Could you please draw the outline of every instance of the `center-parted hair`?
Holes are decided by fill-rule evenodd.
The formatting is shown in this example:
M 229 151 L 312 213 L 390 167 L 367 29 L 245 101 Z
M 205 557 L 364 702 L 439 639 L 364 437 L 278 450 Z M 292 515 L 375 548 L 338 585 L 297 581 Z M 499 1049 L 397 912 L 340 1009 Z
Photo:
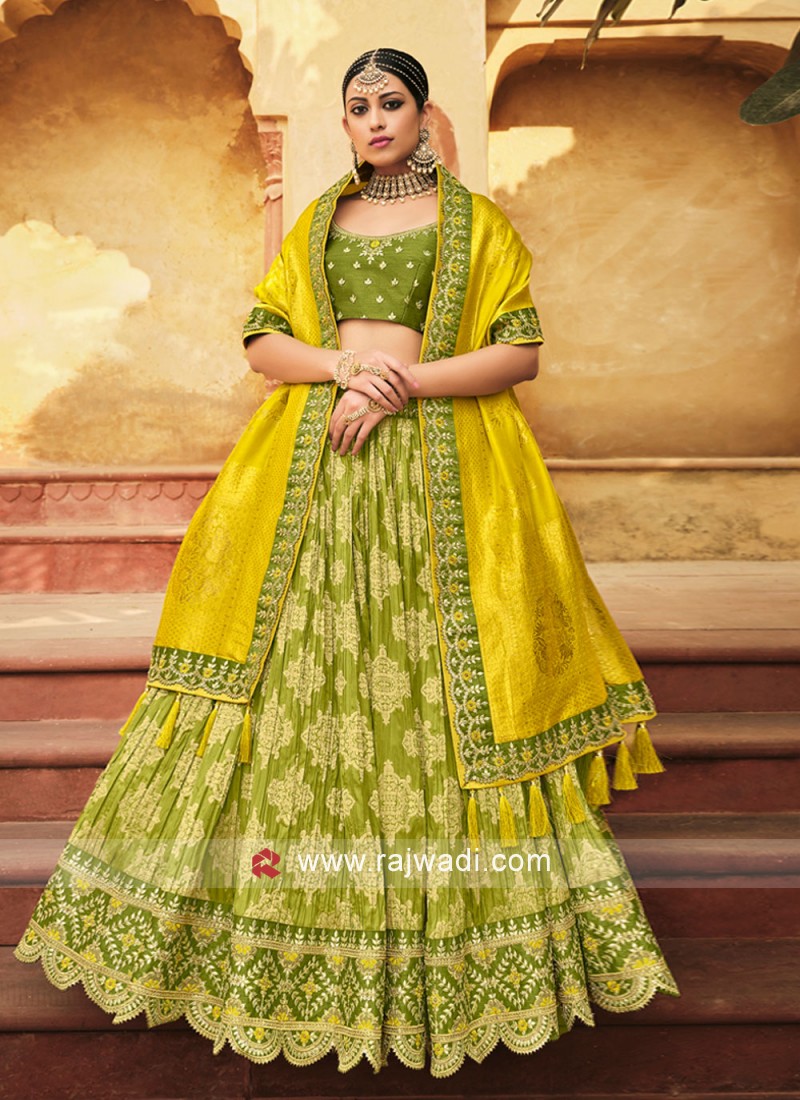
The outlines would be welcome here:
M 428 97 L 428 77 L 422 65 L 410 54 L 391 48 L 381 48 L 366 51 L 351 64 L 345 75 L 342 86 L 342 96 L 344 102 L 347 87 L 351 80 L 364 69 L 371 59 L 379 69 L 399 77 L 412 94 L 420 111 Z

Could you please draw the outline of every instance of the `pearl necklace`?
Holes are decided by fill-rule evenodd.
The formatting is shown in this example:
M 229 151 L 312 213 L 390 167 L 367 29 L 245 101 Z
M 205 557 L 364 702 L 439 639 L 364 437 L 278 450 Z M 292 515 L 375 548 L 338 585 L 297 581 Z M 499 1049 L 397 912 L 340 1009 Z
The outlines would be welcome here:
M 385 205 L 387 203 L 404 202 L 406 198 L 415 199 L 419 196 L 434 193 L 436 189 L 436 175 L 431 178 L 424 178 L 418 173 L 413 171 L 396 175 L 383 175 L 373 171 L 369 180 L 360 193 L 362 199 L 377 204 Z

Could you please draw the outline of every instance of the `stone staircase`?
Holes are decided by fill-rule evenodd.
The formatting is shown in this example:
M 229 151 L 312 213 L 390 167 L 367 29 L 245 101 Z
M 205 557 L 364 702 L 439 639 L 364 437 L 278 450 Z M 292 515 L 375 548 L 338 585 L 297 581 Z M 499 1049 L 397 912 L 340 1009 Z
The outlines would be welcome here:
M 163 591 L 185 527 L 218 472 L 218 467 L 197 466 L 180 469 L 155 467 L 131 469 L 103 467 L 66 470 L 0 470 L 0 593 Z
M 641 779 L 638 791 L 616 792 L 608 817 L 628 861 L 653 926 L 682 990 L 680 999 L 657 997 L 639 1013 L 615 1015 L 596 1009 L 596 1028 L 582 1026 L 524 1060 L 500 1047 L 485 1062 L 438 1081 L 393 1062 L 376 1077 L 367 1064 L 340 1076 L 333 1053 L 309 1068 L 292 1067 L 283 1058 L 259 1067 L 225 1050 L 217 1055 L 182 1022 L 148 1030 L 141 1018 L 117 1026 L 77 988 L 57 992 L 36 967 L 19 964 L 11 954 L 70 827 L 116 743 L 118 730 L 142 689 L 167 572 L 186 518 L 165 507 L 144 540 L 126 539 L 145 513 L 127 516 L 117 487 L 108 497 L 125 539 L 98 538 L 92 523 L 62 514 L 61 543 L 38 536 L 54 515 L 33 514 L 43 498 L 27 501 L 28 521 L 8 524 L 0 551 L 6 595 L 0 596 L 0 1051 L 4 1068 L 0 1094 L 19 1100 L 44 1097 L 368 1097 L 478 1095 L 581 1100 L 681 1098 L 800 1099 L 800 799 L 800 565 L 717 562 L 597 564 L 590 569 L 644 669 L 663 714 L 649 728 L 668 771 Z M 189 515 L 195 506 L 204 473 L 173 497 Z

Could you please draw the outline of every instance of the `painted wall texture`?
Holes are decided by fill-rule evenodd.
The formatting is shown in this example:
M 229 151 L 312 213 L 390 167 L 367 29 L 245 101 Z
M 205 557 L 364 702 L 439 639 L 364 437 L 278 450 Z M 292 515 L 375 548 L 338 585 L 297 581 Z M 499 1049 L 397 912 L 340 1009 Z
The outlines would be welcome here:
M 604 29 L 582 72 L 579 55 L 597 0 L 571 0 L 563 20 L 539 25 L 540 0 L 452 0 L 440 5 L 408 0 L 400 9 L 377 0 L 101 0 L 6 0 L 0 14 L 0 139 L 4 169 L 0 209 L 0 467 L 44 468 L 220 464 L 267 391 L 243 357 L 238 335 L 269 251 L 309 200 L 350 166 L 339 94 L 341 75 L 353 56 L 380 43 L 415 52 L 428 68 L 435 105 L 434 141 L 468 187 L 493 195 L 521 230 L 534 255 L 532 287 L 545 332 L 540 378 L 517 389 L 590 559 L 800 556 L 796 508 L 800 422 L 800 313 L 796 307 L 800 222 L 800 121 L 750 128 L 737 119 L 740 100 L 783 60 L 797 28 L 797 6 L 784 0 L 690 0 L 672 22 L 661 0 L 637 0 L 636 17 Z M 729 468 L 701 466 L 708 455 Z
M 248 100 L 250 77 L 219 18 L 196 17 L 182 0 L 71 0 L 49 17 L 25 22 L 18 35 L 0 43 L 0 140 L 5 168 L 0 199 L 0 292 L 4 306 L 0 332 L 0 465 L 120 465 L 222 461 L 262 397 L 264 386 L 243 361 L 239 340 L 241 323 L 262 264 L 261 158 L 255 121 Z
M 446 4 L 409 0 L 394 5 L 382 0 L 295 0 L 283 5 L 260 0 L 257 62 L 251 99 L 257 116 L 275 115 L 287 118 L 287 141 L 285 213 L 287 228 L 310 200 L 350 168 L 349 142 L 342 129 L 341 81 L 350 63 L 365 50 L 390 45 L 418 56 L 428 75 L 432 102 L 438 109 L 430 129 L 448 164 L 470 188 L 486 192 L 487 105 L 484 75 L 486 27 L 484 5 L 474 0 L 447 0 Z
M 761 80 L 754 72 L 692 59 L 610 60 L 591 56 L 585 71 L 578 72 L 574 61 L 545 61 L 516 70 L 497 90 L 491 118 L 490 167 L 492 195 L 518 226 L 535 257 L 532 286 L 546 336 L 542 377 L 518 390 L 545 453 L 580 458 L 615 456 L 744 456 L 797 454 L 800 441 L 800 373 L 797 369 L 800 325 L 796 299 L 797 259 L 800 252 L 800 129 L 795 122 L 753 128 L 738 120 L 738 105 Z

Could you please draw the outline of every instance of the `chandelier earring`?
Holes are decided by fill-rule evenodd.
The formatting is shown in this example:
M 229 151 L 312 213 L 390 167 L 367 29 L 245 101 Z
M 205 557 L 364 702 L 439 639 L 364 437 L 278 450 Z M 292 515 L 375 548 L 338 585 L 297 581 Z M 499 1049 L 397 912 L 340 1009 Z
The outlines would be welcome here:
M 352 172 L 353 182 L 359 185 L 361 181 L 358 169 L 359 165 L 359 159 L 356 148 L 353 142 L 351 141 L 350 146 L 353 157 L 353 165 Z
M 428 143 L 430 135 L 428 128 L 424 127 L 419 131 L 419 142 L 407 161 L 410 168 L 414 172 L 426 175 L 433 173 L 437 164 L 441 163 L 441 159 L 435 149 Z

